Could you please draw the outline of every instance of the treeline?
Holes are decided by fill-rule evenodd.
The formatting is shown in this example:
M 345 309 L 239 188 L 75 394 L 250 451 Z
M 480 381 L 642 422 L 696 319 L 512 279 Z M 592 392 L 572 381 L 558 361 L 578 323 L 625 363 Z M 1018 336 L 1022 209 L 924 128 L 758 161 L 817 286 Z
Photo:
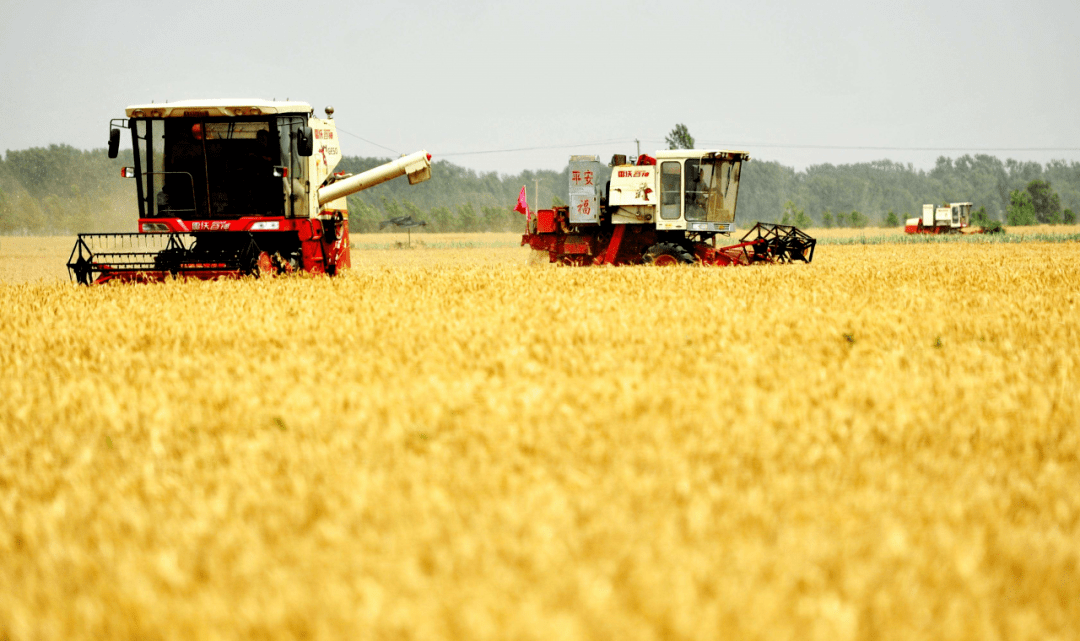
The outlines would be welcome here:
M 431 179 L 417 185 L 409 185 L 406 179 L 397 179 L 348 197 L 351 231 L 361 233 L 378 232 L 378 223 L 383 220 L 408 215 L 428 223 L 427 229 L 434 232 L 515 231 L 523 229 L 522 215 L 513 212 L 522 186 L 527 186 L 529 206 L 549 207 L 554 202 L 568 201 L 568 169 L 558 172 L 548 170 L 527 171 L 514 175 L 500 175 L 494 172 L 478 172 L 444 161 L 434 160 Z M 336 169 L 350 173 L 358 173 L 387 162 L 387 158 L 345 157 Z M 539 197 L 534 193 L 538 183 Z
M 743 168 L 739 199 L 739 223 L 787 222 L 804 226 L 854 226 L 902 224 L 905 218 L 920 215 L 923 203 L 974 202 L 976 210 L 984 208 L 986 220 L 1000 220 L 1012 225 L 1041 221 L 1045 207 L 1058 206 L 1058 222 L 1065 221 L 1065 211 L 1080 211 L 1080 163 L 1004 161 L 989 155 L 964 156 L 954 159 L 942 157 L 929 172 L 886 160 L 846 165 L 814 165 L 801 172 L 773 161 L 750 161 Z M 63 144 L 8 152 L 0 162 L 0 234 L 69 234 L 81 231 L 135 231 L 137 212 L 134 181 L 120 177 L 120 167 L 132 164 L 130 150 L 117 159 L 109 159 L 104 149 L 84 151 Z M 428 231 L 518 231 L 524 226 L 520 215 L 512 211 L 522 186 L 526 186 L 530 208 L 568 202 L 568 167 L 560 171 L 526 171 L 512 175 L 476 171 L 436 159 L 431 180 L 412 187 L 401 178 L 349 197 L 351 229 L 355 232 L 377 232 L 380 220 L 406 215 L 428 222 Z M 385 158 L 345 157 L 337 170 L 356 173 L 386 162 Z
M 989 155 L 965 155 L 955 159 L 939 157 L 933 170 L 925 171 L 887 160 L 847 165 L 814 165 L 801 172 L 774 162 L 753 161 L 744 166 L 738 212 L 741 221 L 781 222 L 787 214 L 788 221 L 806 226 L 854 226 L 903 224 L 905 218 L 921 215 L 922 205 L 927 203 L 972 202 L 976 211 L 985 208 L 986 220 L 1016 224 L 1031 224 L 1008 219 L 1009 208 L 1014 205 L 1015 193 L 1028 192 L 1032 181 L 1046 182 L 1058 196 L 1063 220 L 1065 210 L 1080 211 L 1080 163 L 1056 160 L 1043 165 L 1037 162 L 1004 161 Z
M 0 234 L 69 234 L 81 231 L 137 231 L 137 210 L 134 181 L 120 177 L 120 169 L 133 163 L 131 150 L 114 159 L 108 159 L 106 149 L 83 151 L 67 145 L 52 145 L 47 148 L 35 148 L 19 151 L 8 150 L 4 159 L 0 160 Z

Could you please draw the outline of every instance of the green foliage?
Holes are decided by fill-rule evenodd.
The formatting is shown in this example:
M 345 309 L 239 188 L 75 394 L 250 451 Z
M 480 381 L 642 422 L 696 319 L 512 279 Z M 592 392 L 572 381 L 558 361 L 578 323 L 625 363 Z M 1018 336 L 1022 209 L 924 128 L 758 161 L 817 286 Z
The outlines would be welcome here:
M 1055 222 L 1076 221 L 1073 212 L 1080 211 L 1080 162 L 1055 161 L 1042 165 L 981 155 L 939 160 L 930 172 L 886 160 L 848 165 L 815 165 L 801 171 L 772 162 L 756 160 L 743 165 L 738 204 L 739 224 L 777 220 L 777 212 L 787 212 L 789 223 L 804 228 L 813 225 L 805 211 L 822 212 L 819 223 L 829 228 L 839 223 L 831 212 L 921 211 L 922 204 L 941 200 L 976 202 L 988 222 L 1005 218 L 1011 207 L 1020 220 Z M 0 162 L 0 234 L 67 234 L 83 231 L 134 231 L 137 218 L 134 181 L 119 178 L 119 168 L 133 164 L 130 150 L 117 159 L 108 159 L 105 150 L 82 151 L 63 144 L 10 152 Z M 378 232 L 378 221 L 409 212 L 428 223 L 427 232 L 523 229 L 522 216 L 508 213 L 524 184 L 528 187 L 529 201 L 558 205 L 568 202 L 568 170 L 524 171 L 514 176 L 480 172 L 436 160 L 431 180 L 412 187 L 404 180 L 391 181 L 349 197 L 350 227 L 354 232 Z M 387 158 L 345 157 L 336 170 L 357 173 L 386 162 Z M 1012 203 L 1014 191 L 1027 193 L 1031 209 Z M 857 225 L 851 214 L 843 214 L 840 225 Z M 605 166 L 597 181 L 602 186 L 611 173 Z
M 818 238 L 817 245 L 879 245 L 946 244 L 957 243 L 980 244 L 1058 243 L 1071 243 L 1080 242 L 1080 233 L 1005 233 L 991 234 L 894 234 L 873 236 L 855 235 L 844 237 Z
M 830 228 L 834 227 L 835 223 L 834 217 L 832 213 L 827 209 L 825 209 L 822 214 L 822 225 L 826 228 Z
M 458 229 L 455 231 L 471 232 L 478 231 L 480 226 L 480 221 L 474 207 L 471 202 L 467 202 L 458 205 L 457 209 Z
M 869 222 L 869 217 L 854 209 L 849 215 L 848 219 L 850 227 L 859 228 L 865 228 Z
M 846 212 L 840 211 L 835 214 L 836 226 L 841 228 L 850 226 L 849 216 Z
M 1007 224 L 1015 226 L 1025 226 L 1034 225 L 1038 222 L 1030 193 L 1025 190 L 1013 190 L 1010 194 L 1011 203 L 1007 211 Z
M 809 215 L 806 214 L 804 210 L 799 209 L 796 213 L 793 224 L 797 227 L 804 229 L 809 228 L 813 226 L 813 222 Z
M 896 227 L 900 225 L 900 222 L 897 215 L 894 211 L 890 209 L 887 213 L 883 223 L 883 227 Z
M 973 212 L 971 216 L 971 224 L 986 228 L 990 220 L 987 214 L 985 206 L 983 206 Z
M 1063 223 L 1068 225 L 1075 224 L 1077 219 L 1075 213 L 1070 209 L 1065 209 L 1063 213 Z
M 81 231 L 134 231 L 137 219 L 133 182 L 120 177 L 120 167 L 132 164 L 131 151 L 124 152 L 118 159 L 108 159 L 106 150 L 82 151 L 67 145 L 50 145 L 49 147 L 7 152 L 6 158 L 0 161 L 0 190 L 4 194 L 0 201 L 0 234 L 69 234 Z
M 1036 219 L 1042 224 L 1058 224 L 1062 223 L 1061 212 L 1061 204 L 1059 195 L 1052 190 L 1050 182 L 1040 179 L 1030 181 L 1026 189 L 1030 196 Z
M 674 129 L 669 133 L 665 140 L 670 149 L 693 149 L 695 143 L 694 139 L 690 134 L 686 126 L 680 123 L 675 125 Z
M 524 229 L 523 217 L 519 214 L 502 213 L 511 211 L 523 185 L 527 187 L 530 205 L 534 202 L 534 188 L 539 179 L 539 203 L 549 202 L 557 198 L 564 202 L 568 200 L 569 175 L 568 168 L 558 171 L 525 171 L 515 175 L 500 175 L 494 172 L 484 173 L 461 167 L 445 161 L 437 161 L 433 163 L 431 180 L 413 186 L 404 180 L 392 180 L 349 197 L 350 211 L 361 201 L 374 209 L 376 221 L 392 217 L 394 211 L 409 211 L 406 201 L 416 207 L 419 214 L 411 214 L 429 223 L 420 232 L 515 231 Z M 350 173 L 358 173 L 387 162 L 386 158 L 344 157 L 336 169 Z M 610 174 L 610 168 L 603 167 L 597 184 L 605 184 Z M 359 227 L 351 220 L 350 229 L 371 231 L 365 223 Z
M 885 160 L 847 165 L 816 164 L 798 172 L 777 162 L 756 160 L 743 165 L 739 196 L 738 219 L 744 224 L 759 220 L 772 220 L 788 199 L 798 203 L 808 211 L 841 211 L 880 212 L 889 211 L 920 212 L 923 204 L 946 200 L 950 202 L 969 201 L 985 207 L 990 220 L 1004 219 L 1012 190 L 1025 188 L 1032 180 L 1041 179 L 1053 183 L 1063 206 L 1080 212 L 1080 162 L 1052 161 L 1046 164 L 1002 160 L 988 155 L 966 155 L 955 159 L 939 158 L 935 167 L 929 171 L 917 170 L 910 165 Z M 911 216 L 905 212 L 900 224 Z
M 382 218 L 380 212 L 374 207 L 354 194 L 347 197 L 347 202 L 349 210 L 349 228 L 351 233 L 372 233 L 378 230 L 378 223 Z
M 793 202 L 789 200 L 785 205 L 780 224 L 789 225 L 805 229 L 813 226 L 813 222 L 809 215 L 808 216 L 802 208 L 797 208 Z
M 551 207 L 553 208 L 558 207 L 562 207 L 568 204 L 562 200 L 558 195 L 553 195 L 551 201 Z

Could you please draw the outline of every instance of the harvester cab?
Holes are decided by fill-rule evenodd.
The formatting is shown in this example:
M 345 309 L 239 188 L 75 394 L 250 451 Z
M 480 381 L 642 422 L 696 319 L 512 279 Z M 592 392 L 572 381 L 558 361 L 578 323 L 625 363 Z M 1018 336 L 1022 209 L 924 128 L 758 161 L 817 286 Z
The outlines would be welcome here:
M 658 265 L 697 262 L 714 265 L 727 265 L 772 262 L 811 261 L 816 241 L 795 227 L 758 223 L 737 244 L 718 248 L 716 238 L 733 233 L 742 164 L 750 160 L 748 152 L 724 150 L 665 150 L 627 162 L 627 156 L 619 154 L 612 157 L 610 180 L 600 187 L 601 165 L 596 156 L 572 156 L 570 160 L 569 206 L 540 210 L 521 242 L 548 254 L 551 262 L 576 265 L 649 263 Z
M 742 161 L 750 159 L 745 152 L 674 150 L 657 152 L 655 157 L 640 157 L 637 165 L 620 164 L 613 167 L 609 189 L 608 204 L 612 209 L 612 216 L 615 223 L 637 224 L 655 221 L 657 230 L 670 230 L 729 233 L 734 231 L 735 211 Z
M 346 196 L 404 174 L 412 185 L 430 178 L 430 155 L 423 150 L 352 177 L 333 173 L 342 156 L 331 106 L 326 108 L 326 118 L 317 118 L 308 103 L 253 100 L 201 100 L 129 106 L 126 119 L 113 119 L 110 130 L 109 155 L 117 158 L 122 129 L 129 129 L 133 148 L 133 166 L 122 169 L 122 176 L 134 178 L 139 212 L 138 233 L 81 234 L 67 264 L 74 280 L 86 284 L 111 280 L 160 280 L 174 274 L 204 278 L 296 270 L 332 274 L 351 265 Z

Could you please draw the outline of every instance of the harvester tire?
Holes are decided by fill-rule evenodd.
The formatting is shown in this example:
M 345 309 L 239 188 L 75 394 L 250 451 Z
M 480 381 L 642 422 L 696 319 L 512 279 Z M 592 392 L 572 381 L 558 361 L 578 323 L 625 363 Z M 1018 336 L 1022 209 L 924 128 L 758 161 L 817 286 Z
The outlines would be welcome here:
M 683 247 L 672 243 L 657 243 L 647 249 L 643 256 L 643 263 L 660 266 L 682 264 L 691 264 L 695 262 L 693 255 Z

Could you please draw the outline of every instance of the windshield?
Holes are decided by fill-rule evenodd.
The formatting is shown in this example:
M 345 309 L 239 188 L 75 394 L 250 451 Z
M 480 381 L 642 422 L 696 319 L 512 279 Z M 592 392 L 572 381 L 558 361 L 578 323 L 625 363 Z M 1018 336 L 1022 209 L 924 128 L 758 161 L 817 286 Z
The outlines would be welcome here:
M 686 175 L 684 208 L 686 220 L 722 223 L 729 223 L 734 221 L 741 165 L 739 160 L 690 159 L 685 162 Z
M 295 152 L 295 132 L 302 124 L 302 117 L 283 116 L 278 118 L 213 120 L 202 118 L 133 119 L 136 138 L 136 167 L 139 172 L 140 215 L 147 217 L 176 217 L 186 219 L 232 219 L 248 216 L 280 217 L 304 213 L 295 205 L 300 198 L 290 197 L 306 185 L 305 164 Z

